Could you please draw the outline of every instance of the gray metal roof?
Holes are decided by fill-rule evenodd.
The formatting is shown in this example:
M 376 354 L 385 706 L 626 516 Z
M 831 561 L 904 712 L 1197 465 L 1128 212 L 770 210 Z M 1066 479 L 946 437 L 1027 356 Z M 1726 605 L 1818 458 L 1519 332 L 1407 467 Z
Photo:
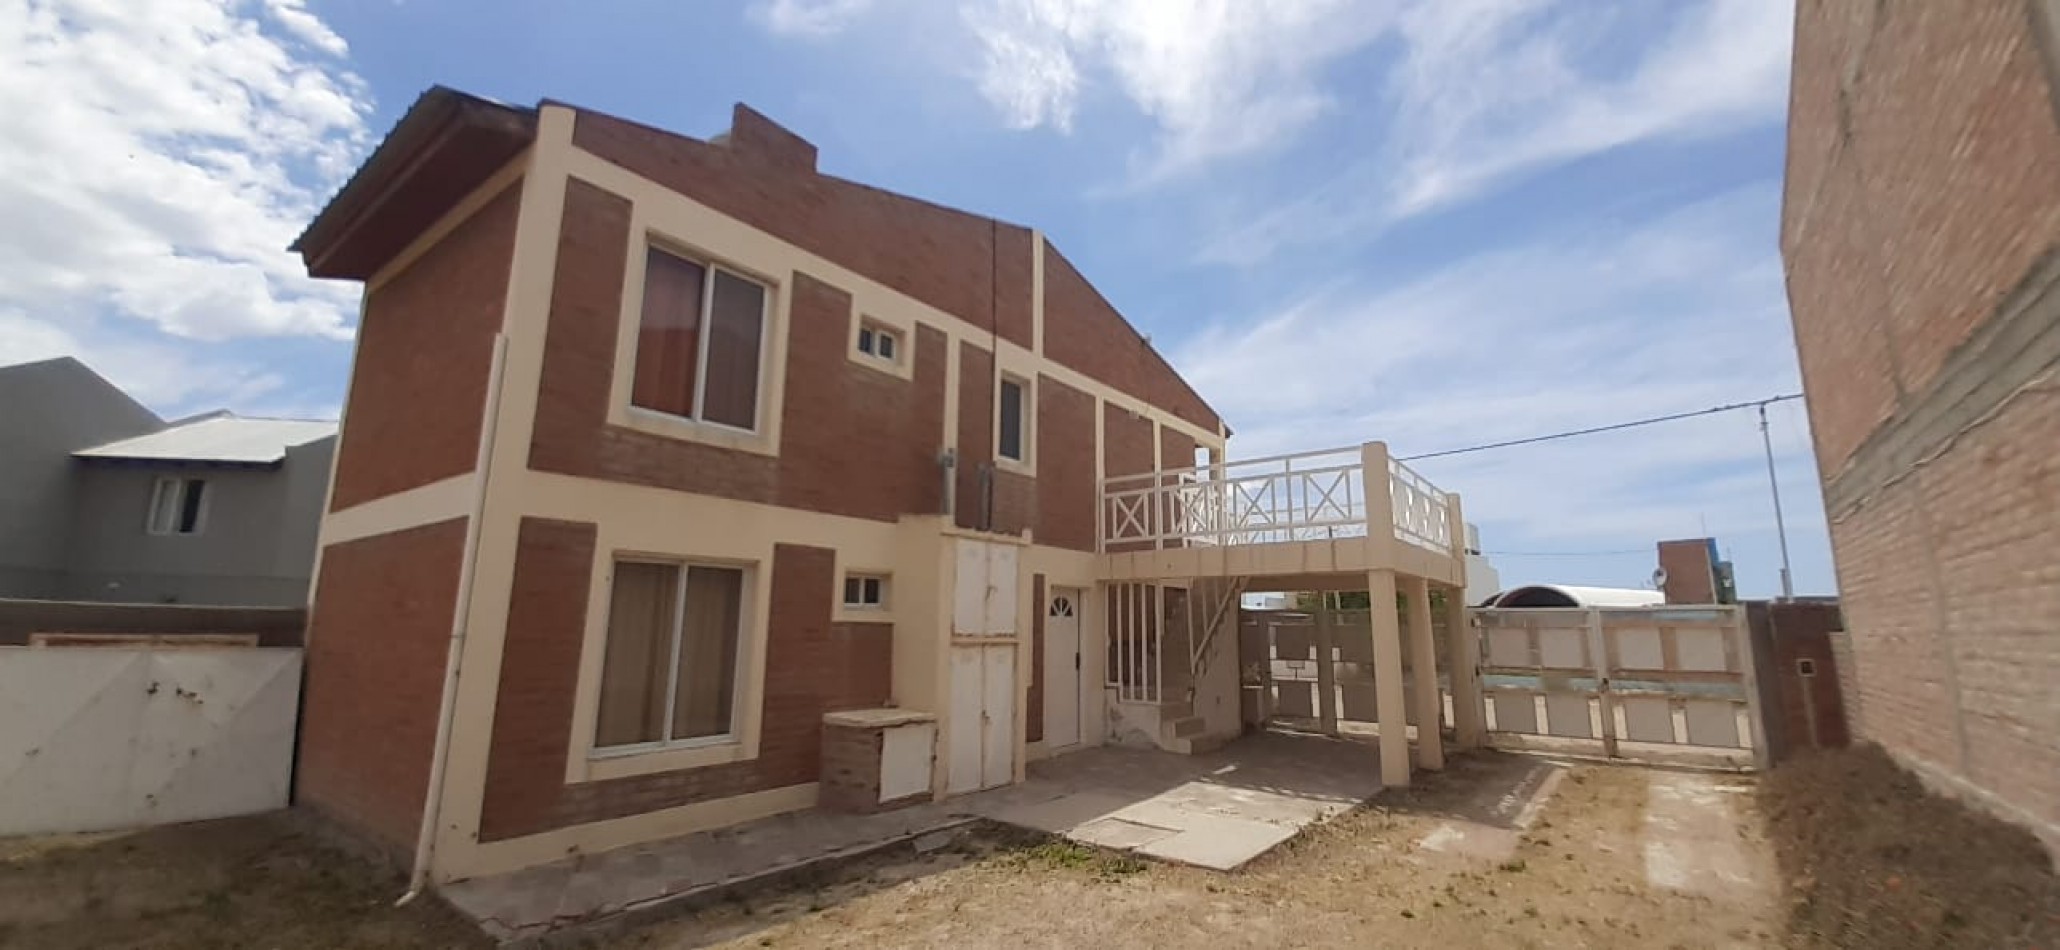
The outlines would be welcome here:
M 288 448 L 335 435 L 338 423 L 330 421 L 253 418 L 217 413 L 174 425 L 156 433 L 121 440 L 74 453 L 78 458 L 209 462 L 247 464 L 270 464 L 282 461 Z

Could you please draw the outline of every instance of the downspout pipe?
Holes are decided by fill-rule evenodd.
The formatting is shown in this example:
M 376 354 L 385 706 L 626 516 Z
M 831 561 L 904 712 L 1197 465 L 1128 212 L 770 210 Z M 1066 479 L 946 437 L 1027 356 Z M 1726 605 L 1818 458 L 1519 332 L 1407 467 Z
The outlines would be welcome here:
M 506 334 L 496 333 L 482 421 L 471 508 L 467 524 L 445 664 L 445 675 L 425 801 L 407 890 L 394 904 L 403 907 L 416 898 L 428 884 L 448 765 L 451 735 L 460 680 L 460 667 L 469 621 L 469 612 L 482 522 L 487 498 L 488 474 L 494 448 L 507 345 Z

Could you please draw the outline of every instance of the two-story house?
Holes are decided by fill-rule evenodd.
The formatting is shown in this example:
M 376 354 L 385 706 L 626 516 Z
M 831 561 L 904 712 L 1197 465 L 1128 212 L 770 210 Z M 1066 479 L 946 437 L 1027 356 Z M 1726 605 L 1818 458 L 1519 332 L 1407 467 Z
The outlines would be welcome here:
M 44 600 L 299 607 L 306 603 L 336 430 L 335 422 L 241 417 L 221 411 L 167 423 L 79 361 L 61 358 L 0 368 L 0 595 L 4 597 Z
M 1238 734 L 1236 650 L 1211 640 L 1245 584 L 1235 570 L 1297 581 L 1332 571 L 1360 589 L 1399 563 L 1441 583 L 1464 583 L 1443 497 L 1402 471 L 1398 499 L 1378 444 L 1312 476 L 1347 488 L 1283 490 L 1300 519 L 1261 562 L 1229 556 L 1259 513 L 1222 479 L 1225 424 L 1040 232 L 821 174 L 811 144 L 741 104 L 728 131 L 706 142 L 556 102 L 520 109 L 437 88 L 422 97 L 295 245 L 312 275 L 364 282 L 363 314 L 316 578 L 298 787 L 302 798 L 448 881 L 815 805 L 825 712 L 890 706 L 935 718 L 930 794 L 951 795 L 1019 780 L 1027 759 L 1112 740 L 1190 749 Z M 1415 560 L 1390 558 L 1405 512 L 1424 537 Z M 1391 753 L 1405 782 L 1407 750 L 1397 728 Z

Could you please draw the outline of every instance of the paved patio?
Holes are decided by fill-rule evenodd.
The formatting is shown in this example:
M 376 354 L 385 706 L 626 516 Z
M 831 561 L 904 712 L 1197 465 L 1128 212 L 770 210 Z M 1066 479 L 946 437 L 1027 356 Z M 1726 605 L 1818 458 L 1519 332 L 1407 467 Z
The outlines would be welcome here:
M 1030 764 L 1025 783 L 871 816 L 804 811 L 468 881 L 443 888 L 445 898 L 499 940 L 520 940 L 607 918 L 638 918 L 684 902 L 896 847 L 928 850 L 949 844 L 955 833 L 983 818 L 1160 859 L 1226 871 L 1242 866 L 1317 821 L 1365 801 L 1379 790 L 1377 750 L 1365 742 L 1271 732 L 1243 738 L 1216 752 L 1196 756 L 1114 747 L 1095 748 Z

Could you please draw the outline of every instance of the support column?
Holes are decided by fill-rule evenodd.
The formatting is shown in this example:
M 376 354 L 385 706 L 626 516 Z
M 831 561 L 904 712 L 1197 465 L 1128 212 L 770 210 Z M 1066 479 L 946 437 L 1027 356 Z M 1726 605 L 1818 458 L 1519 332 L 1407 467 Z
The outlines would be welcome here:
M 1479 636 L 1470 624 L 1464 590 L 1459 588 L 1447 588 L 1444 608 L 1447 622 L 1449 671 L 1454 708 L 1455 747 L 1463 750 L 1481 747 L 1485 735 L 1484 706 L 1479 674 Z
M 1317 658 L 1318 713 L 1321 731 L 1326 735 L 1334 737 L 1339 736 L 1335 663 L 1335 642 L 1332 623 L 1332 593 L 1320 590 L 1318 609 L 1316 615 L 1315 641 Z
M 1406 574 L 1401 580 L 1402 591 L 1407 600 L 1408 637 L 1410 662 L 1413 672 L 1417 721 L 1417 764 L 1427 770 L 1441 770 L 1444 765 L 1441 730 L 1442 700 L 1437 679 L 1435 640 L 1432 626 L 1428 581 L 1421 577 Z
M 1373 652 L 1379 735 L 1379 761 L 1383 786 L 1394 788 L 1409 786 L 1411 767 L 1408 746 L 1404 676 L 1402 664 L 1402 632 L 1396 607 L 1397 587 L 1394 572 L 1386 570 L 1369 571 L 1370 621 Z

